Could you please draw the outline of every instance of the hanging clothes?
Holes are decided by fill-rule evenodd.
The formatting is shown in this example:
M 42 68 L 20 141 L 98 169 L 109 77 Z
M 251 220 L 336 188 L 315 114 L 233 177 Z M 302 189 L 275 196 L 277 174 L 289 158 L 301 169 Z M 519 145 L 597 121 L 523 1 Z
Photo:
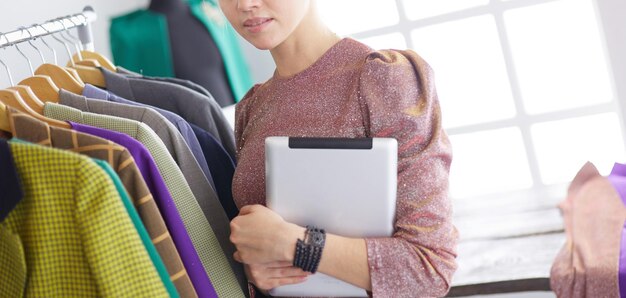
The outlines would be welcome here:
M 185 119 L 190 123 L 197 125 L 214 136 L 234 159 L 235 155 L 235 148 L 234 133 L 232 128 L 226 119 L 221 108 L 213 98 L 207 97 L 181 86 L 175 84 L 164 82 L 145 80 L 126 76 L 103 69 L 103 73 L 107 84 L 107 90 L 112 92 L 117 95 L 127 99 L 163 109 L 176 113 Z
M 177 291 L 182 297 L 197 297 L 190 279 L 186 272 L 172 239 L 154 199 L 147 186 L 130 152 L 124 147 L 101 138 L 71 130 L 50 126 L 46 123 L 28 116 L 12 108 L 8 108 L 9 116 L 12 125 L 11 132 L 14 138 L 41 145 L 50 146 L 54 148 L 68 150 L 97 159 L 106 161 L 114 168 L 125 190 L 129 195 L 135 206 L 145 228 L 150 236 L 150 245 L 154 244 L 167 270 L 169 277 L 173 281 Z
M 61 89 L 60 94 L 59 104 L 75 108 L 81 111 L 103 115 L 107 115 L 119 117 L 144 123 L 151 128 L 163 143 L 170 154 L 183 173 L 183 174 L 197 197 L 204 192 L 214 193 L 214 189 L 213 180 L 208 169 L 206 162 L 202 165 L 199 164 L 179 131 L 166 119 L 161 115 L 152 109 L 144 107 L 135 106 L 92 99 L 63 90 Z M 196 190 L 193 189 L 194 185 L 201 186 Z
M 188 234 L 180 214 L 152 156 L 148 150 L 143 144 L 126 134 L 70 122 L 72 129 L 109 140 L 126 148 L 130 152 L 134 159 L 163 216 L 165 222 L 171 235 L 189 276 L 199 297 L 213 298 L 218 296 L 204 268 L 199 256 Z
M 555 258 L 550 273 L 550 287 L 558 297 L 620 297 L 620 284 L 619 271 L 621 266 L 620 253 L 624 227 L 626 219 L 626 208 L 612 182 L 618 181 L 601 176 L 593 164 L 587 163 L 580 170 L 569 186 L 566 199 L 558 205 L 563 215 L 566 238 L 566 242 Z
M 111 48 L 115 62 L 128 69 L 150 76 L 174 77 L 174 71 L 172 59 L 172 51 L 169 38 L 168 27 L 166 18 L 161 14 L 141 9 L 111 20 L 110 34 Z M 218 21 L 212 16 L 207 15 L 207 10 L 219 12 L 219 7 L 215 1 L 189 0 L 188 4 L 192 15 L 206 27 L 218 48 L 223 60 L 228 80 L 235 102 L 238 102 L 252 85 L 252 80 L 238 41 L 235 30 L 226 20 L 222 22 Z
M 232 180 L 235 166 L 231 156 L 225 150 L 217 140 L 207 132 L 195 125 L 187 123 L 183 118 L 172 112 L 125 99 L 116 95 L 87 84 L 84 89 L 83 95 L 91 99 L 99 99 L 118 103 L 149 108 L 159 113 L 177 127 L 188 143 L 189 147 L 199 162 L 204 161 L 207 165 L 221 204 L 230 221 L 237 215 L 239 211 L 232 198 Z M 222 245 L 226 253 L 230 251 L 234 252 L 234 246 L 229 242 Z M 213 206 L 210 210 L 220 210 L 219 206 Z M 202 144 L 198 141 L 203 140 Z
M 186 181 L 162 142 L 148 126 L 142 123 L 117 117 L 101 115 L 90 113 L 85 113 L 73 108 L 48 102 L 44 107 L 44 115 L 50 118 L 63 121 L 70 121 L 123 132 L 140 141 L 146 146 L 154 158 L 182 217 L 188 232 L 201 259 L 204 267 L 215 288 L 218 295 L 228 297 L 243 297 L 243 290 L 239 286 L 234 271 L 227 260 L 233 256 L 226 256 L 221 248 L 216 234 L 223 235 L 228 235 L 228 230 L 221 230 L 222 227 L 228 228 L 228 223 L 214 228 L 210 225 L 195 197 Z
M 10 231 L 22 244 L 22 257 L 25 261 L 28 278 L 24 295 L 33 297 L 56 296 L 60 297 L 94 295 L 108 297 L 137 296 L 167 297 L 168 293 L 134 227 L 116 189 L 108 175 L 90 159 L 72 153 L 40 146 L 0 140 L 0 160 L 9 159 L 14 160 L 25 197 L 1 224 L 3 231 Z M 0 267 L 1 284 L 13 282 L 3 279 L 10 274 L 5 267 Z M 0 171 L 8 171 L 1 167 Z M 6 253 L 0 249 L 0 254 Z

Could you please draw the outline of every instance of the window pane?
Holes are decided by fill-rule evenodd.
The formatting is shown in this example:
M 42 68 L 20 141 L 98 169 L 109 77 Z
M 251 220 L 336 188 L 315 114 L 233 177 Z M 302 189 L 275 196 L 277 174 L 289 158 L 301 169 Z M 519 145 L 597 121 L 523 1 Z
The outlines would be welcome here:
M 391 34 L 383 35 L 360 39 L 360 41 L 377 50 L 384 49 L 401 49 L 403 50 L 407 48 L 406 40 L 401 33 L 393 33 Z
M 557 121 L 535 124 L 531 128 L 542 180 L 546 184 L 551 184 L 570 181 L 585 162 L 591 160 L 604 174 L 608 174 L 614 162 L 624 162 L 625 153 L 620 126 L 617 115 L 613 112 L 591 116 Z
M 510 118 L 515 115 L 515 109 L 498 35 L 493 17 L 486 15 L 417 29 L 412 32 L 413 43 L 416 51 L 428 61 L 435 71 L 437 89 L 442 106 L 443 114 L 443 123 L 446 128 Z
M 510 40 L 515 64 L 518 74 L 525 106 L 527 112 L 533 114 L 585 106 L 610 101 L 612 97 L 612 90 L 610 85 L 606 59 L 600 41 L 598 25 L 594 13 L 594 8 L 590 0 L 565 0 L 511 10 L 504 14 L 505 21 Z
M 403 3 L 407 18 L 413 20 L 430 17 L 474 7 L 488 4 L 490 0 L 438 0 L 434 1 L 412 0 L 403 0 Z
M 387 26 L 398 24 L 399 18 L 396 1 L 392 0 L 318 0 L 318 6 L 322 18 L 331 29 L 340 35 L 346 35 Z
M 450 194 L 454 199 L 499 192 L 529 188 L 533 185 L 528 165 L 527 157 L 521 134 L 518 128 L 506 128 L 502 129 L 461 135 L 454 135 L 450 137 L 453 148 L 454 156 L 451 169 L 450 182 Z

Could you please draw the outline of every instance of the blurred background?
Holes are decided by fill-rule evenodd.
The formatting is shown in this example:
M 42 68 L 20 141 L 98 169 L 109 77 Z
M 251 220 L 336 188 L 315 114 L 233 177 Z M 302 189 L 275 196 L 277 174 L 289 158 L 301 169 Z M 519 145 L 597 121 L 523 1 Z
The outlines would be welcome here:
M 324 20 L 339 34 L 357 39 L 376 49 L 412 49 L 425 58 L 435 70 L 438 92 L 443 112 L 443 122 L 454 147 L 454 160 L 451 172 L 450 192 L 455 208 L 455 220 L 464 240 L 487 239 L 510 233 L 512 228 L 532 234 L 562 231 L 562 222 L 555 204 L 564 198 L 567 185 L 585 161 L 592 161 L 603 174 L 608 174 L 614 162 L 625 162 L 626 54 L 626 1 L 615 0 L 318 0 Z M 113 60 L 110 44 L 109 30 L 111 19 L 148 6 L 149 0 L 53 0 L 0 1 L 0 32 L 12 31 L 20 27 L 79 12 L 88 4 L 97 11 L 98 19 L 92 24 L 96 50 Z M 254 83 L 264 82 L 273 74 L 274 65 L 268 52 L 262 52 L 239 40 L 243 55 Z M 9 65 L 15 82 L 29 75 L 28 64 L 12 47 L 0 49 L 0 57 Z M 520 212 L 542 213 L 542 223 L 530 222 Z M 52 43 L 61 62 L 69 60 L 61 44 Z M 39 62 L 36 51 L 24 45 L 23 49 L 35 64 Z M 553 297 L 549 292 L 526 293 L 524 297 Z M 483 215 L 507 224 L 493 225 L 480 220 Z M 0 85 L 9 86 L 5 73 L 0 71 Z M 519 293 L 488 297 L 520 297 Z M 225 111 L 232 117 L 232 106 Z

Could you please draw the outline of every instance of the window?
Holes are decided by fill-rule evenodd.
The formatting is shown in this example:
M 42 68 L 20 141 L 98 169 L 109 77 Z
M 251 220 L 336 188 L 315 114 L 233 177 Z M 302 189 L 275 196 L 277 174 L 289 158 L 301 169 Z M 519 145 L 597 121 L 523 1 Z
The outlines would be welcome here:
M 392 0 L 319 0 L 321 12 L 329 25 L 337 32 L 360 40 L 376 49 L 391 48 L 412 48 L 429 62 L 435 71 L 438 90 L 443 112 L 443 123 L 455 148 L 450 180 L 450 194 L 455 201 L 470 202 L 477 199 L 492 197 L 519 199 L 521 193 L 531 194 L 526 200 L 551 200 L 555 202 L 563 198 L 565 187 L 585 161 L 592 161 L 604 174 L 608 174 L 614 162 L 623 161 L 625 156 L 623 123 L 602 31 L 594 0 Z M 348 14 L 351 22 L 344 22 Z

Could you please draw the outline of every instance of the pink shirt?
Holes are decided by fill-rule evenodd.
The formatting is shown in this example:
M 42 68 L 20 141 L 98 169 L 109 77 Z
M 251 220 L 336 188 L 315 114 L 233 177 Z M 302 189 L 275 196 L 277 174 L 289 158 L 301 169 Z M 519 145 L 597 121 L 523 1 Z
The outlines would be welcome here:
M 251 204 L 265 204 L 264 139 L 269 136 L 314 137 L 392 137 L 398 140 L 398 192 L 395 231 L 392 237 L 366 240 L 368 258 L 374 297 L 442 297 L 448 290 L 455 267 L 457 232 L 451 222 L 451 203 L 447 194 L 451 149 L 449 141 L 441 126 L 441 112 L 435 89 L 432 71 L 425 61 L 412 51 L 376 51 L 352 39 L 346 38 L 337 43 L 310 67 L 292 77 L 282 77 L 276 73 L 272 78 L 263 84 L 254 86 L 237 106 L 235 132 L 238 162 L 233 181 L 233 197 L 239 207 Z

